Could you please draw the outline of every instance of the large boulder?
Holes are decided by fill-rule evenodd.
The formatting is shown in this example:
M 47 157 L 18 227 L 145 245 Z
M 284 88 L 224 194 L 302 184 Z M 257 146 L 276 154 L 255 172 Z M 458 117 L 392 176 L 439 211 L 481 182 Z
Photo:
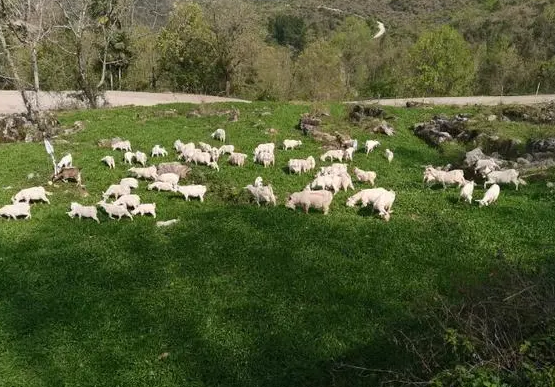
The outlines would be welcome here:
M 459 114 L 452 118 L 448 118 L 444 116 L 434 116 L 433 119 L 426 123 L 419 123 L 415 124 L 413 130 L 414 134 L 421 138 L 428 143 L 436 146 L 446 142 L 455 140 L 468 141 L 475 137 L 478 133 L 475 131 L 468 131 L 466 127 L 468 119 L 467 115 Z
M 24 114 L 11 114 L 0 117 L 0 142 L 17 142 L 21 141 L 30 142 L 35 142 L 42 141 L 43 139 L 52 137 L 58 134 L 61 130 L 60 124 L 55 115 L 50 112 L 38 112 L 34 121 L 29 120 Z
M 385 118 L 385 112 L 380 106 L 376 105 L 368 105 L 356 104 L 352 105 L 349 111 L 349 118 L 351 122 L 355 123 L 359 123 L 367 118 Z

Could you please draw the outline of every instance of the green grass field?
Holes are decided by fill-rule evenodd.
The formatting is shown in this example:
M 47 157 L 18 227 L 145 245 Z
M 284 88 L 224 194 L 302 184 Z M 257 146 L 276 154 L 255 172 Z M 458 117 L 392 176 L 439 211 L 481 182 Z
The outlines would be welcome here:
M 17 189 L 41 184 L 54 193 L 50 204 L 34 204 L 31 221 L 0 221 L 0 386 L 265 386 L 373 386 L 379 381 L 352 368 L 338 368 L 340 364 L 382 369 L 405 368 L 412 361 L 392 339 L 397 333 L 420 329 L 414 315 L 425 312 L 426 301 L 440 293 L 456 301 L 459 293 L 489 275 L 489 267 L 500 249 L 506 258 L 536 267 L 555 254 L 555 198 L 542 181 L 531 181 L 519 191 L 503 186 L 498 203 L 486 209 L 458 202 L 458 189 L 423 188 L 421 165 L 450 163 L 462 147 L 440 153 L 415 137 L 409 127 L 440 112 L 454 112 L 454 108 L 414 109 L 387 109 L 396 116 L 396 137 L 370 135 L 346 123 L 343 106 L 332 105 L 329 129 L 350 133 L 361 142 L 378 136 L 383 145 L 372 154 L 356 153 L 353 165 L 378 172 L 377 185 L 397 191 L 392 220 L 385 223 L 368 209 L 348 209 L 344 203 L 353 191 L 336 194 L 328 217 L 317 211 L 293 211 L 283 206 L 288 193 L 302 190 L 313 175 L 293 176 L 283 171 L 288 159 L 322 154 L 319 144 L 303 136 L 295 127 L 300 114 L 310 110 L 310 106 L 257 103 L 241 106 L 240 122 L 227 123 L 225 117 L 185 118 L 192 106 L 175 104 L 179 117 L 164 118 L 154 113 L 169 107 L 137 108 L 62 113 L 59 118 L 65 126 L 84 119 L 87 129 L 55 144 L 57 157 L 70 151 L 91 196 L 81 198 L 73 183 L 45 186 L 53 167 L 41 144 L 0 144 L 0 204 L 7 204 Z M 154 162 L 174 161 L 173 140 L 215 143 L 209 136 L 218 126 L 226 129 L 229 143 L 250 156 L 245 168 L 237 168 L 220 161 L 220 173 L 203 166 L 194 167 L 188 182 L 207 184 L 206 202 L 188 201 L 172 193 L 147 191 L 144 181 L 138 190 L 143 202 L 157 202 L 158 220 L 180 218 L 178 225 L 157 229 L 151 216 L 113 222 L 102 212 L 100 225 L 90 220 L 71 219 L 65 214 L 71 201 L 94 205 L 103 190 L 127 174 L 119 153 L 96 147 L 99 139 L 120 136 L 148 154 L 155 143 L 165 146 L 171 154 Z M 266 169 L 252 162 L 252 150 L 258 143 L 303 138 L 302 149 L 276 152 L 276 167 Z M 259 175 L 274 187 L 279 206 L 257 207 L 241 191 Z M 115 170 L 110 170 L 98 161 L 108 153 L 117 157 Z M 395 159 L 389 166 L 382 153 L 387 146 L 395 152 Z M 265 133 L 271 126 L 279 131 L 275 138 Z M 475 197 L 481 197 L 484 190 L 477 186 Z

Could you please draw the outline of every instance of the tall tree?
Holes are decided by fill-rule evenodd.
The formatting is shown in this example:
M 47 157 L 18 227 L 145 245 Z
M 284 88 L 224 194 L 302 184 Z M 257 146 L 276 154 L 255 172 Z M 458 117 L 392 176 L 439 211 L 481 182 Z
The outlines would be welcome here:
M 270 19 L 268 27 L 269 33 L 273 40 L 280 45 L 292 48 L 298 52 L 301 52 L 304 48 L 306 44 L 306 34 L 307 28 L 304 20 L 302 17 L 286 14 L 280 14 Z
M 475 73 L 473 58 L 469 46 L 461 35 L 451 27 L 446 25 L 431 31 L 423 33 L 409 51 L 409 74 L 407 82 L 412 93 L 429 96 L 452 96 L 463 95 L 471 91 Z

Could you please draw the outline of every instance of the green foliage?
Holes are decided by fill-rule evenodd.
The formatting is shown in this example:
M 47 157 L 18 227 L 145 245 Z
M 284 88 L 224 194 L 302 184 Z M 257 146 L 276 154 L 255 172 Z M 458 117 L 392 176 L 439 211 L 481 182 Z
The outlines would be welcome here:
M 160 55 L 160 68 L 162 75 L 172 89 L 177 91 L 190 92 L 217 93 L 219 89 L 216 74 L 215 62 L 217 58 L 216 53 L 213 49 L 215 38 L 209 26 L 204 17 L 202 9 L 198 4 L 191 2 L 182 2 L 177 4 L 170 16 L 167 25 L 160 33 L 158 41 L 158 48 Z
M 306 27 L 304 19 L 302 17 L 286 14 L 280 14 L 270 19 L 268 26 L 268 30 L 272 39 L 280 45 L 293 48 L 298 51 L 302 51 L 305 47 L 306 43 Z
M 277 101 L 278 100 L 286 100 L 290 98 L 293 91 L 293 62 L 291 59 L 289 49 L 282 47 L 263 46 L 257 56 L 254 65 L 255 77 L 252 88 L 251 95 L 253 99 Z
M 135 90 L 142 91 L 157 88 L 158 68 L 158 64 L 160 60 L 160 56 L 157 44 L 157 36 L 149 29 L 145 27 L 138 27 L 130 31 L 130 49 L 132 52 L 132 60 L 123 79 L 123 88 L 127 90 Z
M 456 30 L 448 26 L 443 26 L 437 29 L 423 33 L 411 48 L 409 53 L 411 70 L 411 74 L 408 80 L 410 91 L 417 96 L 465 95 L 471 91 L 475 72 L 471 51 L 464 39 Z
M 514 93 L 517 91 L 522 81 L 523 67 L 524 60 L 519 55 L 516 49 L 507 36 L 502 36 L 487 42 L 485 50 L 479 59 L 480 61 L 478 68 L 477 85 L 476 89 L 479 94 L 490 95 L 504 95 Z
M 297 98 L 312 100 L 338 100 L 344 97 L 346 93 L 345 82 L 345 77 L 341 60 L 340 53 L 331 43 L 320 40 L 309 45 L 298 58 L 296 62 L 295 77 L 295 91 Z

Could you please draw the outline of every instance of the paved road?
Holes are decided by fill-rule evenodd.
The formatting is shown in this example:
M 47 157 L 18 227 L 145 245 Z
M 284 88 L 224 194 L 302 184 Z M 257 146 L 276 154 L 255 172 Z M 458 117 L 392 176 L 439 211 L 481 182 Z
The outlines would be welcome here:
M 127 105 L 148 106 L 178 102 L 199 104 L 200 103 L 225 102 L 250 102 L 244 100 L 203 95 L 168 93 L 155 93 L 137 92 L 115 91 L 107 91 L 106 98 L 111 106 L 123 106 Z M 0 113 L 10 113 L 23 112 L 25 109 L 20 94 L 16 91 L 0 91 Z M 64 106 L 69 107 L 70 100 L 65 96 L 68 92 L 52 92 L 54 93 L 40 92 L 39 97 L 42 109 L 55 109 Z
M 471 105 L 484 105 L 513 104 L 523 104 L 527 105 L 531 104 L 555 101 L 555 95 L 546 94 L 546 95 L 504 96 L 484 96 L 462 97 L 441 97 L 419 98 L 385 99 L 379 99 L 360 101 L 354 101 L 348 103 L 372 103 L 389 106 L 406 106 L 406 101 L 411 101 L 427 103 L 437 105 L 456 105 L 460 106 Z

